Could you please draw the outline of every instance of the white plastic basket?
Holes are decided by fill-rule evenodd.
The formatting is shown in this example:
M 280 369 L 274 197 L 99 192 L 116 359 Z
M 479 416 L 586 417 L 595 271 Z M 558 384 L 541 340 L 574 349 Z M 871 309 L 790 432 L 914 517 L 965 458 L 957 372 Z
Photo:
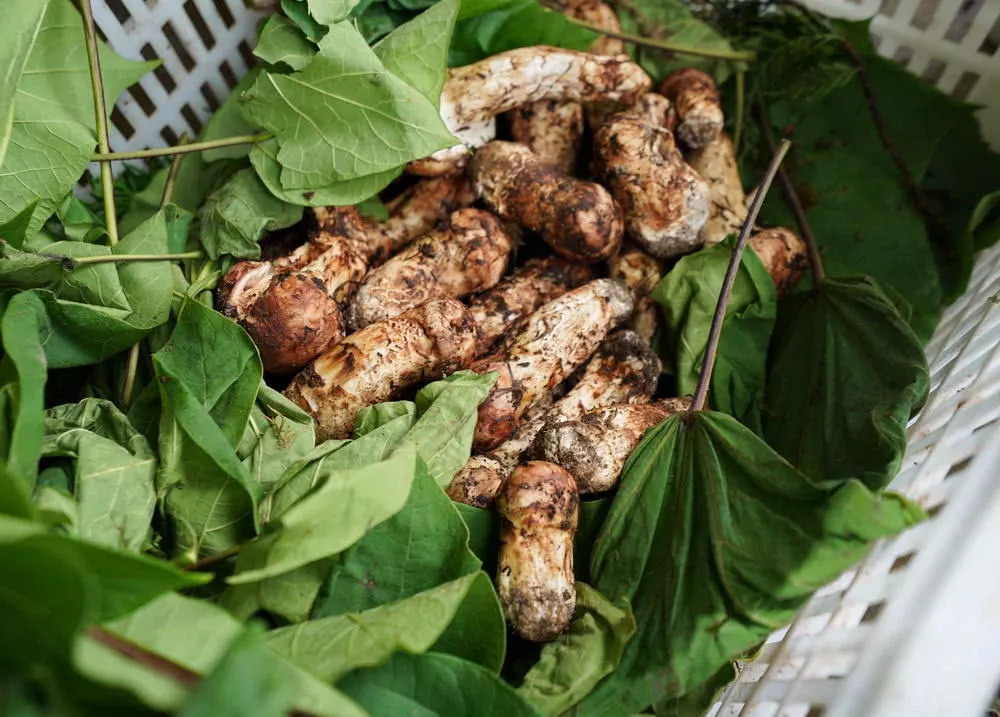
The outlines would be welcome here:
M 1000 515 L 1000 246 L 979 255 L 967 293 L 946 311 L 928 349 L 932 380 L 930 400 L 909 429 L 909 446 L 902 471 L 890 487 L 913 498 L 930 511 L 932 518 L 895 538 L 878 543 L 865 561 L 817 593 L 789 627 L 772 635 L 756 660 L 747 664 L 710 713 L 719 717 L 967 717 L 983 715 L 1000 679 L 1000 570 L 992 540 Z M 113 113 L 112 149 L 127 150 L 172 143 L 184 132 L 193 136 L 246 70 L 261 12 L 245 8 L 242 0 L 107 0 L 95 3 L 96 22 L 113 47 L 127 58 L 162 59 L 163 68 L 123 94 Z M 872 26 L 879 50 L 956 97 L 985 106 L 978 114 L 993 147 L 1000 147 L 1000 0 L 809 0 L 808 4 L 830 14 L 859 19 L 879 13 Z

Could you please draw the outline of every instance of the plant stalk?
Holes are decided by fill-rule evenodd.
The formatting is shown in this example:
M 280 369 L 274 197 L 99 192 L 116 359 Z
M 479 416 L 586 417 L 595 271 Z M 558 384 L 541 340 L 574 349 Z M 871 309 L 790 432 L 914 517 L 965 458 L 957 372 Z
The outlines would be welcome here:
M 205 557 L 191 564 L 182 566 L 182 569 L 189 571 L 200 571 L 207 567 L 215 565 L 239 554 L 241 546 L 236 545 L 214 554 Z
M 739 70 L 736 74 L 736 90 L 735 94 L 736 104 L 736 117 L 734 123 L 734 128 L 732 141 L 734 153 L 738 157 L 742 138 L 745 112 L 746 91 L 745 72 Z M 771 151 L 773 155 L 774 150 L 772 146 Z
M 76 258 L 66 257 L 68 266 L 72 269 L 82 266 L 109 263 L 124 263 L 170 261 L 176 261 L 202 258 L 203 254 L 198 250 L 174 254 L 131 254 L 109 255 Z
M 710 331 L 697 387 L 690 412 L 704 411 L 706 403 L 727 307 L 744 250 L 764 200 L 779 168 L 791 144 L 788 140 L 783 140 L 773 156 L 757 191 L 741 229 L 736 245 L 733 250 L 710 327 Z
M 173 192 L 184 154 L 176 154 L 170 165 L 166 179 L 160 205 L 160 209 L 164 209 L 171 200 Z M 187 133 L 183 133 L 179 139 L 178 146 L 179 147 L 189 144 L 189 138 Z
M 794 216 L 800 233 L 806 245 L 814 288 L 826 278 L 822 260 L 815 237 L 811 230 L 807 217 L 789 174 L 784 167 L 780 167 L 777 175 L 782 186 L 784 196 Z M 776 150 L 768 113 L 763 101 L 758 101 L 758 107 L 762 134 L 769 151 L 773 154 Z
M 108 122 L 103 79 L 101 71 L 96 31 L 90 0 L 81 0 L 80 5 L 83 16 L 88 60 L 90 70 L 95 113 L 95 122 L 99 154 L 106 154 L 110 152 Z M 114 192 L 113 178 L 110 165 L 102 161 L 100 168 L 106 228 L 110 246 L 118 244 L 119 237 Z
M 628 33 L 610 30 L 591 23 L 566 16 L 567 21 L 572 24 L 602 35 L 620 40 L 638 46 L 646 47 L 672 53 L 718 59 L 723 59 L 749 62 L 755 58 L 755 53 L 748 51 L 733 50 L 729 51 L 709 49 L 677 44 L 664 40 L 646 38 Z
M 223 147 L 245 144 L 255 144 L 274 137 L 273 133 L 261 133 L 253 135 L 241 135 L 174 146 L 124 152 L 110 152 L 105 148 L 91 157 L 93 161 L 106 162 L 139 159 L 144 159 L 192 153 Z

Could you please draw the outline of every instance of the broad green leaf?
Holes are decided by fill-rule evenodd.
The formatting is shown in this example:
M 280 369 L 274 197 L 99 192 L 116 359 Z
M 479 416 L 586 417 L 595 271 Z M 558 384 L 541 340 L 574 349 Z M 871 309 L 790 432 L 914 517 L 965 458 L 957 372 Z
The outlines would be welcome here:
M 448 625 L 431 648 L 433 652 L 446 653 L 478 664 L 498 675 L 505 661 L 507 642 L 507 627 L 499 597 L 487 573 L 482 572 L 473 583 Z
M 0 238 L 0 287 L 15 287 L 19 288 L 44 287 L 59 281 L 67 272 L 67 266 L 63 257 L 22 251 Z
M 237 448 L 237 453 L 253 478 L 254 483 L 266 490 L 283 476 L 289 467 L 309 454 L 314 446 L 314 425 L 311 417 L 282 395 L 261 382 L 256 401 L 250 415 L 241 440 Z
M 606 497 L 597 499 L 581 500 L 579 505 L 578 524 L 577 532 L 574 538 L 574 571 L 577 582 L 590 582 L 590 566 L 593 547 L 596 539 L 610 510 L 613 498 Z
M 0 67 L 4 68 L 0 78 L 0 115 L 0 166 L 2 166 L 9 147 L 14 128 L 14 113 L 18 87 L 32 48 L 42 27 L 46 8 L 46 4 L 37 0 L 11 0 L 7 7 L 9 16 L 2 33 L 3 41 L 0 45 Z
M 92 90 L 80 15 L 69 0 L 38 0 L 35 4 L 19 0 L 14 7 L 5 7 L 8 20 L 0 31 L 0 45 L 4 46 L 0 91 L 8 101 L 13 88 L 13 102 L 0 102 L 0 201 L 0 223 L 7 221 L 32 204 L 36 204 L 31 223 L 32 229 L 38 229 L 85 171 L 96 142 Z M 118 94 L 152 68 L 153 64 L 128 61 L 116 55 L 101 42 L 100 53 L 107 104 L 111 106 Z
M 0 623 L 0 643 L 18 648 L 0 650 L 0 665 L 5 670 L 20 668 L 43 661 L 56 665 L 66 663 L 74 636 L 82 627 L 122 616 L 165 592 L 206 582 L 211 576 L 179 571 L 168 563 L 143 556 L 110 549 L 47 531 L 41 524 L 0 515 L 0 570 L 4 577 L 4 590 L 0 592 L 0 606 L 5 617 Z
M 695 16 L 688 4 L 682 0 L 636 0 L 628 5 L 615 5 L 624 31 L 643 36 L 654 30 L 664 39 L 681 46 L 717 52 L 731 52 L 733 48 L 725 37 L 707 23 Z M 724 82 L 734 70 L 746 66 L 733 61 L 689 55 L 677 55 L 648 48 L 630 48 L 637 60 L 656 82 L 673 71 L 685 67 L 696 67 L 712 74 L 718 83 Z
M 360 438 L 398 418 L 406 419 L 402 423 L 408 423 L 407 432 L 417 420 L 416 404 L 411 401 L 391 401 L 364 407 L 357 414 L 355 425 L 355 438 Z
M 545 8 L 534 0 L 514 0 L 488 12 L 480 13 L 458 22 L 453 33 L 448 65 L 455 66 L 470 64 L 495 54 L 516 48 L 539 45 L 552 45 L 577 50 L 587 50 L 598 35 L 584 28 L 574 25 L 561 13 Z M 466 7 L 469 3 L 463 3 L 462 18 L 468 14 Z
M 45 412 L 45 439 L 41 453 L 47 457 L 60 456 L 74 458 L 73 491 L 77 505 L 75 532 L 81 538 L 112 547 L 138 552 L 145 547 L 156 501 L 155 482 L 157 460 L 145 437 L 138 433 L 114 404 L 106 400 L 90 398 L 79 403 L 59 406 Z
M 353 441 L 326 441 L 300 460 L 288 467 L 262 504 L 260 514 L 261 522 L 277 519 L 335 471 L 344 471 L 386 459 L 392 452 L 413 425 L 414 414 L 404 414 L 398 416 Z
M 217 668 L 227 651 L 244 630 L 244 626 L 224 611 L 208 602 L 174 594 L 167 594 L 132 612 L 128 616 L 102 625 L 107 631 L 199 674 L 206 674 Z M 113 651 L 86 635 L 82 635 L 75 644 L 73 658 L 76 669 L 84 676 L 97 683 L 127 690 L 152 709 L 173 712 L 188 698 L 188 690 L 177 682 Z M 265 649 L 257 657 L 260 669 L 280 675 L 281 681 L 295 687 L 294 706 L 298 709 L 317 714 L 359 717 L 364 714 L 340 693 Z M 257 712 L 251 708 L 245 714 Z
M 488 394 L 496 379 L 495 373 L 481 375 L 467 371 L 460 371 L 440 381 L 429 384 L 417 393 L 415 401 L 419 418 L 406 435 L 405 442 L 416 447 L 418 453 L 425 463 L 431 476 L 443 488 L 448 486 L 454 476 L 465 464 L 471 454 L 472 438 L 478 416 L 478 407 Z
M 259 538 L 242 549 L 237 565 L 237 571 L 228 581 L 235 585 L 262 580 L 340 553 L 363 537 L 368 530 L 394 515 L 405 505 L 416 470 L 416 453 L 411 447 L 402 446 L 383 461 L 356 467 L 329 470 L 315 489 L 265 526 Z
M 285 202 L 305 206 L 340 206 L 354 204 L 369 199 L 386 187 L 403 172 L 403 166 L 355 179 L 334 182 L 323 187 L 315 187 L 306 189 L 286 190 L 281 183 L 282 168 L 277 159 L 278 145 L 273 139 L 256 144 L 250 152 L 250 160 L 260 179 L 274 196 Z
M 352 9 L 358 4 L 359 0 L 307 0 L 308 9 L 313 18 L 319 23 L 327 25 L 331 25 L 345 19 L 350 14 Z
M 308 39 L 315 42 L 319 40 L 328 29 L 311 16 L 307 0 L 281 0 L 281 7 L 286 16 L 301 29 Z
M 383 664 L 395 651 L 423 652 L 431 648 L 443 632 L 476 581 L 488 579 L 481 573 L 475 573 L 412 596 L 401 601 L 361 612 L 323 618 L 271 631 L 267 637 L 267 644 L 276 653 L 326 682 L 336 682 L 352 670 Z
M 468 528 L 470 537 L 469 544 L 472 551 L 483 564 L 483 570 L 492 575 L 496 568 L 499 546 L 500 519 L 495 511 L 483 509 L 456 502 L 454 505 Z
M 66 196 L 56 209 L 56 214 L 63 233 L 67 238 L 76 241 L 93 242 L 97 241 L 106 235 L 106 229 L 101 221 L 91 213 L 87 206 L 72 193 Z
M 34 292 L 44 302 L 47 325 L 43 328 L 45 353 L 51 368 L 64 368 L 98 363 L 133 344 L 168 319 L 172 294 L 172 275 L 170 262 L 132 262 L 86 266 L 64 274 L 63 280 L 48 289 Z M 60 242 L 41 245 L 44 249 L 77 256 L 147 254 L 161 254 L 167 251 L 165 213 L 157 212 L 127 235 L 113 249 L 77 242 Z
M 34 512 L 27 488 L 23 482 L 8 472 L 5 465 L 0 464 L 0 515 L 6 515 L 19 518 L 31 519 L 35 517 Z
M 259 625 L 251 625 L 231 642 L 222 658 L 212 671 L 194 689 L 177 714 L 181 717 L 240 717 L 251 714 L 261 717 L 283 717 L 294 706 L 296 685 L 283 678 L 287 676 L 275 668 L 278 663 L 262 644 L 261 635 L 263 631 Z
M 157 486 L 173 531 L 176 551 L 194 556 L 202 552 L 216 552 L 230 547 L 252 536 L 256 504 L 263 491 L 236 452 L 250 417 L 262 377 L 262 366 L 252 341 L 238 325 L 198 302 L 185 301 L 169 343 L 152 356 L 163 406 L 159 429 L 159 451 L 161 463 Z
M 414 655 L 399 653 L 383 666 L 356 671 L 340 682 L 338 686 L 354 699 L 374 717 L 390 717 L 394 715 L 452 715 L 473 714 L 483 717 L 534 717 L 540 714 L 510 686 L 495 674 L 473 663 L 448 655 L 433 653 Z
M 591 571 L 596 588 L 611 601 L 628 600 L 633 607 L 638 633 L 627 645 L 619 667 L 580 704 L 580 714 L 629 713 L 663 699 L 680 696 L 706 681 L 728 662 L 763 640 L 770 631 L 786 623 L 809 596 L 865 554 L 871 540 L 901 531 L 922 517 L 921 509 L 894 495 L 876 496 L 854 479 L 831 491 L 798 472 L 753 433 L 726 414 L 701 412 L 671 417 L 647 434 L 627 463 L 618 494 L 595 544 Z
M 282 201 L 273 197 L 251 168 L 247 168 L 236 173 L 223 185 L 209 196 L 199 212 L 201 224 L 200 235 L 201 242 L 209 256 L 215 259 L 225 254 L 238 258 L 256 258 L 260 256 L 259 240 L 265 232 L 287 227 L 299 221 L 302 216 L 302 208 Z
M 738 418 L 754 429 L 758 404 L 762 397 L 765 381 L 768 344 L 777 311 L 776 289 L 772 279 L 755 253 L 749 249 L 744 252 L 729 301 L 712 379 L 710 402 L 714 408 Z M 697 386 L 712 318 L 731 255 L 734 241 L 728 239 L 722 243 L 682 258 L 653 291 L 653 297 L 660 306 L 664 318 L 663 339 L 668 352 L 663 358 L 667 367 L 676 377 L 678 395 L 692 395 Z
M 840 481 L 855 477 L 874 490 L 882 487 L 897 473 L 906 444 L 906 426 L 911 413 L 924 401 L 929 385 L 928 366 L 919 342 L 877 283 L 865 277 L 827 279 L 817 288 L 783 299 L 770 353 L 763 435 L 771 446 L 797 468 L 816 481 Z
M 299 71 L 305 68 L 316 53 L 316 46 L 307 39 L 302 31 L 295 23 L 278 14 L 269 17 L 261 31 L 253 54 L 270 65 L 286 65 L 289 69 Z M 220 111 L 228 106 L 234 117 L 238 115 L 239 96 L 256 81 L 256 71 L 253 78 L 245 76 L 241 81 L 242 87 L 235 88 Z
M 820 246 L 828 276 L 868 275 L 897 289 L 913 307 L 912 327 L 923 342 L 930 337 L 939 316 L 942 299 L 964 286 L 972 247 L 962 245 L 967 220 L 978 197 L 1000 185 L 1000 162 L 987 153 L 980 159 L 968 142 L 956 143 L 964 158 L 957 166 L 942 157 L 952 151 L 946 139 L 970 110 L 946 97 L 896 63 L 871 54 L 862 55 L 889 137 L 917 183 L 934 182 L 940 199 L 933 207 L 946 228 L 946 237 L 928 231 L 896 164 L 883 145 L 858 78 L 816 102 L 786 103 L 774 107 L 770 117 L 776 130 L 795 129 L 790 136 L 794 147 L 789 166 L 798 194 L 804 200 L 807 218 Z M 955 178 L 962 173 L 981 181 L 992 174 L 993 182 L 958 201 L 938 182 Z M 777 192 L 764 206 L 764 220 L 793 227 L 794 219 Z M 913 117 L 926 118 L 915 128 Z M 981 163 L 985 169 L 981 176 L 977 166 Z M 953 220 L 948 213 L 958 208 Z
M 285 75 L 264 71 L 244 97 L 244 116 L 250 121 L 275 133 L 278 150 L 276 158 L 281 167 L 280 186 L 287 190 L 312 191 L 316 188 L 393 170 L 408 162 L 454 144 L 454 139 L 446 130 L 434 106 L 417 91 L 387 71 L 374 53 L 351 25 L 342 23 L 333 26 L 320 43 L 320 52 L 304 70 Z
M 329 572 L 332 558 L 318 560 L 274 577 L 250 583 L 228 586 L 219 599 L 219 604 L 240 620 L 246 621 L 260 613 L 265 613 L 281 621 L 293 624 L 308 620 L 315 600 Z
M 6 478 L 20 485 L 19 493 L 29 494 L 35 483 L 44 432 L 44 392 L 47 376 L 47 362 L 42 347 L 40 314 L 44 313 L 41 303 L 33 293 L 26 292 L 13 296 L 7 303 L 0 318 L 0 341 L 4 353 L 0 361 L 0 466 Z
M 437 108 L 446 75 L 448 50 L 461 0 L 441 0 L 412 20 L 394 30 L 373 48 L 376 55 L 382 62 L 385 68 L 418 91 Z
M 479 570 L 480 562 L 470 551 L 468 530 L 450 500 L 428 474 L 422 462 L 418 462 L 418 471 L 403 509 L 387 520 L 371 529 L 360 541 L 338 556 L 313 608 L 312 618 L 356 612 L 399 600 Z
M 576 582 L 577 597 L 576 612 L 568 631 L 543 647 L 538 662 L 529 670 L 517 692 L 544 715 L 555 717 L 562 715 L 589 693 L 600 680 L 616 668 L 627 643 L 635 633 L 635 620 L 628 606 L 622 608 L 613 604 L 597 591 L 582 582 Z

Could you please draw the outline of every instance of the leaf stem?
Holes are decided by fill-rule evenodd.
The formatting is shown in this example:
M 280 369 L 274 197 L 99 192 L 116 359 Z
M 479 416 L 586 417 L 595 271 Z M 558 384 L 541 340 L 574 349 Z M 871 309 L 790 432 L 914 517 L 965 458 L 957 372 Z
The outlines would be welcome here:
M 90 69 L 99 154 L 106 154 L 110 152 L 106 101 L 94 20 L 90 0 L 81 0 L 80 5 L 83 16 L 88 60 Z M 106 229 L 110 246 L 118 244 L 119 237 L 114 192 L 113 178 L 110 165 L 102 161 L 100 169 Z
M 815 237 L 811 230 L 806 213 L 801 203 L 790 176 L 788 172 L 783 166 L 778 169 L 778 177 L 781 184 L 784 196 L 794 216 L 800 233 L 806 244 L 814 287 L 818 286 L 825 278 L 825 273 L 822 260 Z M 776 151 L 768 111 L 762 100 L 758 100 L 758 105 L 762 134 L 768 149 L 772 154 Z
M 161 200 L 160 207 L 162 210 L 170 202 L 176 182 L 182 160 L 184 156 L 182 153 L 174 156 L 168 171 Z M 179 139 L 177 147 L 180 147 L 189 144 L 189 136 L 184 132 Z
M 93 161 L 105 162 L 138 159 L 143 159 L 192 153 L 223 147 L 245 144 L 255 144 L 274 137 L 272 132 L 250 135 L 241 135 L 199 142 L 195 142 L 171 147 L 154 148 L 124 152 L 110 152 L 105 148 L 91 157 Z
M 188 688 L 193 688 L 200 682 L 201 676 L 188 668 L 151 651 L 127 639 L 109 631 L 102 627 L 94 625 L 87 628 L 87 635 L 96 641 L 124 657 L 172 680 Z
M 733 146 L 734 154 L 738 157 L 743 131 L 743 127 L 745 111 L 746 86 L 745 79 L 745 72 L 741 70 L 736 73 L 736 117 L 734 122 L 733 141 Z
M 709 49 L 673 43 L 669 41 L 642 37 L 628 33 L 606 29 L 594 24 L 566 16 L 566 20 L 572 24 L 589 30 L 593 32 L 639 46 L 680 54 L 719 59 L 724 59 L 742 61 L 752 61 L 756 54 L 750 51 Z
M 124 263 L 170 261 L 176 261 L 202 258 L 203 254 L 199 251 L 190 251 L 176 254 L 130 254 L 108 255 L 75 258 L 67 257 L 69 266 L 74 269 L 82 266 L 109 263 Z
M 209 567 L 237 555 L 240 551 L 241 545 L 236 545 L 216 553 L 205 557 L 191 564 L 182 566 L 182 569 L 190 571 L 200 571 L 207 567 Z
M 131 404 L 135 383 L 141 346 L 141 340 L 131 346 L 126 363 L 126 371 L 122 386 L 120 401 L 121 407 L 124 411 L 128 410 Z
M 698 383 L 691 409 L 691 413 L 704 410 L 706 402 L 728 303 L 731 295 L 737 272 L 741 262 L 743 252 L 762 205 L 779 167 L 791 144 L 788 140 L 783 140 L 773 156 L 757 191 L 741 229 L 736 245 L 733 250 L 713 317 Z
M 96 641 L 125 658 L 167 678 L 190 690 L 198 686 L 202 679 L 202 675 L 170 659 L 151 651 L 140 645 L 97 625 L 92 625 L 86 629 L 87 635 Z M 314 713 L 293 709 L 287 712 L 288 717 L 317 717 Z

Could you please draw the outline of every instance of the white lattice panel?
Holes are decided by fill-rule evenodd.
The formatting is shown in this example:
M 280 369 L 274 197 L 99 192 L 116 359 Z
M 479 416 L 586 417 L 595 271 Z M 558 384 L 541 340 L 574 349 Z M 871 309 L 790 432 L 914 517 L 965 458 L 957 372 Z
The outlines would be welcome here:
M 133 60 L 160 60 L 162 65 L 120 96 L 112 115 L 111 146 L 116 152 L 175 144 L 182 133 L 195 137 L 205 121 L 226 97 L 253 62 L 252 52 L 259 23 L 264 16 L 261 11 L 249 9 L 243 0 L 97 0 L 93 5 L 95 20 L 102 34 L 119 54 Z
M 984 107 L 977 113 L 984 133 L 994 149 L 1000 150 L 1000 0 L 806 0 L 805 4 L 832 16 L 858 20 L 874 17 L 872 25 L 873 38 L 880 54 L 893 58 L 943 91 L 957 98 Z

